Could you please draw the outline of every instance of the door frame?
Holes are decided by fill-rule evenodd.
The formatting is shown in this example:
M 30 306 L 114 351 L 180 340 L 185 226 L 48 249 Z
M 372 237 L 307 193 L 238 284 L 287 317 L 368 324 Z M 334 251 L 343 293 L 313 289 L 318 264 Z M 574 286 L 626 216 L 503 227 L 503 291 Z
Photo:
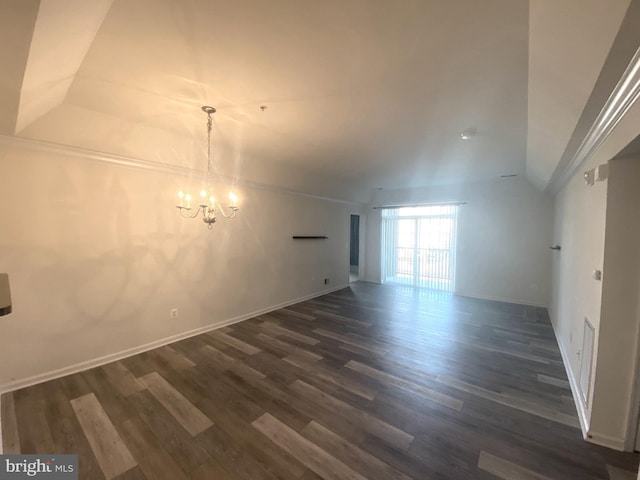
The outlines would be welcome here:
M 358 233 L 359 237 L 358 248 L 359 249 L 358 256 L 359 281 L 364 281 L 366 269 L 365 254 L 365 244 L 366 220 L 367 214 L 361 211 L 354 211 L 350 210 L 348 217 L 348 229 L 349 231 L 347 247 L 348 252 L 347 261 L 350 269 L 350 252 L 351 230 L 351 215 L 357 215 L 359 218 L 359 226 Z

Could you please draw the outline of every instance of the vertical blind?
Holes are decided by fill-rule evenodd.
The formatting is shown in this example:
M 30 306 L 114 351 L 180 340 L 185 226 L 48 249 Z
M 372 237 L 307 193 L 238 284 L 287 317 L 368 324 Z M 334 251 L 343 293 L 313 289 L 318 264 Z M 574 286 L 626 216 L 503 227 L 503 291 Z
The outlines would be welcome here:
M 454 291 L 455 283 L 455 248 L 458 205 L 427 205 L 407 207 L 387 208 L 382 210 L 382 283 L 392 283 L 445 291 Z

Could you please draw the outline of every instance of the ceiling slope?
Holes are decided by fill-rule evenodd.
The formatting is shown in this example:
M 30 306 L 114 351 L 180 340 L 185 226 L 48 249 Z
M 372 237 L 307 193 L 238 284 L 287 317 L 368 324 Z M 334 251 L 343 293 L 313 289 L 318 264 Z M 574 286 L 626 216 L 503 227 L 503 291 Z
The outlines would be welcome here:
M 113 0 L 41 0 L 30 46 L 28 59 L 20 93 L 20 102 L 16 125 L 16 133 L 63 102 L 78 70 Z
M 0 134 L 13 135 L 15 130 L 16 120 L 18 113 L 21 87 L 23 82 L 23 77 L 39 6 L 39 0 L 1 0 L 0 5 L 0 46 L 0 63 L 2 72 L 0 76 Z
M 609 148 L 616 143 L 608 139 L 614 135 L 618 140 L 626 137 L 626 143 L 622 143 L 612 156 L 624 148 L 640 131 L 638 127 L 629 131 L 629 123 L 625 120 L 632 113 L 640 95 L 640 18 L 640 0 L 632 0 L 627 10 L 613 44 L 578 122 L 546 189 L 550 193 L 555 194 L 582 163 L 598 153 L 605 142 Z
M 588 100 L 615 38 L 630 1 L 624 0 L 530 0 L 529 61 L 528 125 L 526 170 L 528 179 L 542 191 L 546 188 L 566 148 Z

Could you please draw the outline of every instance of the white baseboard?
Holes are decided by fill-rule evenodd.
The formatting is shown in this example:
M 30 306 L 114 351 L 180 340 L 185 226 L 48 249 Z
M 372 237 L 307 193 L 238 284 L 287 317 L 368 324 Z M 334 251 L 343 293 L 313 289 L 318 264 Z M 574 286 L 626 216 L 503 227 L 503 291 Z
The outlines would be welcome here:
M 582 399 L 582 395 L 579 388 L 577 379 L 570 367 L 569 359 L 568 355 L 559 339 L 555 328 L 555 324 L 552 322 L 554 332 L 571 388 L 572 394 L 577 411 L 582 433 L 584 440 L 598 445 L 620 451 L 624 451 L 625 447 L 624 439 L 609 436 L 590 430 L 590 419 L 588 418 L 586 408 Z
M 613 437 L 595 432 L 591 431 L 588 432 L 586 440 L 592 443 L 615 450 L 623 452 L 625 449 L 625 443 L 623 439 Z
M 476 299 L 494 301 L 535 307 L 544 308 L 548 308 L 548 306 L 546 305 L 530 302 L 532 301 L 517 299 L 500 297 L 495 297 L 465 292 L 456 290 L 452 293 L 457 296 L 472 298 Z M 368 283 L 378 285 L 394 285 L 392 284 L 385 284 L 379 281 L 375 280 L 366 279 L 362 280 L 361 278 L 360 282 Z
M 202 327 L 184 332 L 115 353 L 92 359 L 51 371 L 0 385 L 0 394 L 16 390 L 72 374 L 126 358 L 150 350 L 188 338 L 249 319 L 258 316 L 298 303 L 349 287 L 347 283 L 302 297 L 278 304 Z
M 582 433 L 584 439 L 588 441 L 589 420 L 585 406 L 581 399 L 582 398 L 577 380 L 574 375 L 570 367 L 569 357 L 558 337 L 555 327 L 552 321 L 553 329 L 556 341 L 558 345 L 569 382 L 572 394 L 577 411 Z
M 546 308 L 549 306 L 541 304 L 532 302 L 527 300 L 508 298 L 501 297 L 503 298 L 482 295 L 459 291 L 455 291 L 454 294 L 460 296 L 478 299 L 508 303 L 535 307 Z

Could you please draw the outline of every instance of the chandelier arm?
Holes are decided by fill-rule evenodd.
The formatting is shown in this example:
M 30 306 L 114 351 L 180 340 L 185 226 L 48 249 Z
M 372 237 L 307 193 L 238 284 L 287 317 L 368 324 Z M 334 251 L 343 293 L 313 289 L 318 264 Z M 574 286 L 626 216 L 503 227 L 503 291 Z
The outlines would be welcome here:
M 228 211 L 225 210 L 222 206 L 218 204 L 216 207 L 221 214 L 226 218 L 234 218 L 236 215 L 237 210 L 238 212 L 238 207 L 232 206 L 230 206 Z
M 201 207 L 201 206 L 196 207 L 198 208 L 190 208 L 178 206 L 179 212 L 180 210 L 180 215 L 184 218 L 194 218 L 200 213 Z

